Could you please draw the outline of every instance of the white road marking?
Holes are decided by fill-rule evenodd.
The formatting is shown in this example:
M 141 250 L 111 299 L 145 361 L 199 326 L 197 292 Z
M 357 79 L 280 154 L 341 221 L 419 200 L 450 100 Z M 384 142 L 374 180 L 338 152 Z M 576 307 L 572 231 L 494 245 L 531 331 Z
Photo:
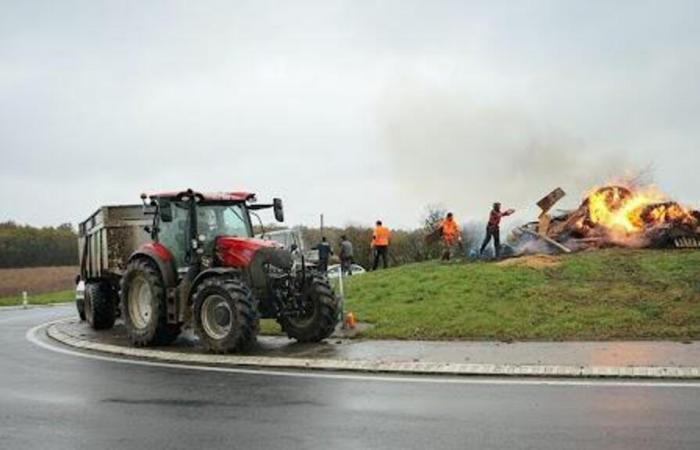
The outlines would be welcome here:
M 481 378 L 448 378 L 424 376 L 401 376 L 363 375 L 344 373 L 296 372 L 292 371 L 247 369 L 230 367 L 220 367 L 158 362 L 152 361 L 119 358 L 75 351 L 45 342 L 38 337 L 39 331 L 48 326 L 50 322 L 29 329 L 26 334 L 26 339 L 35 345 L 51 351 L 73 356 L 116 363 L 154 367 L 212 372 L 304 378 L 328 379 L 356 381 L 370 381 L 396 383 L 470 384 L 479 385 L 517 385 L 550 386 L 605 387 L 700 388 L 700 382 L 628 381 L 593 380 L 535 379 Z

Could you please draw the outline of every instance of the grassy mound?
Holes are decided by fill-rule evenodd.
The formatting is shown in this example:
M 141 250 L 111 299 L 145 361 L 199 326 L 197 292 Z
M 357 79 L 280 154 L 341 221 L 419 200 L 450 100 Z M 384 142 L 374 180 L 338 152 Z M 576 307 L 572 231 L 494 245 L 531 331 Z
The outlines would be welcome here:
M 700 338 L 700 251 L 605 250 L 557 257 L 533 257 L 494 263 L 462 263 L 444 264 L 433 262 L 404 266 L 348 279 L 346 293 L 346 310 L 352 310 L 360 320 L 375 324 L 363 336 L 377 338 L 420 339 L 571 340 L 638 339 L 664 338 L 683 339 Z

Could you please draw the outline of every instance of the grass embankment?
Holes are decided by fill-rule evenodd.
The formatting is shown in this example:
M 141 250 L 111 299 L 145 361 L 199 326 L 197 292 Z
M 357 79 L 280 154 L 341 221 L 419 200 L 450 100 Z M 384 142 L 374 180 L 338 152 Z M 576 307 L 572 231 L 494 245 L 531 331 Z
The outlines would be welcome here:
M 28 296 L 28 302 L 35 305 L 42 304 L 46 304 L 68 302 L 75 300 L 75 290 L 68 290 L 66 291 L 61 291 Z M 0 297 L 0 306 L 5 306 L 22 305 L 22 295 L 17 295 L 13 296 Z
M 364 337 L 408 339 L 578 340 L 670 338 L 683 339 L 700 338 L 700 251 L 607 250 L 574 254 L 561 257 L 533 257 L 494 263 L 462 263 L 442 264 L 435 262 L 410 265 L 351 278 L 347 284 L 346 310 L 352 310 L 360 320 L 374 324 L 373 328 L 363 333 Z

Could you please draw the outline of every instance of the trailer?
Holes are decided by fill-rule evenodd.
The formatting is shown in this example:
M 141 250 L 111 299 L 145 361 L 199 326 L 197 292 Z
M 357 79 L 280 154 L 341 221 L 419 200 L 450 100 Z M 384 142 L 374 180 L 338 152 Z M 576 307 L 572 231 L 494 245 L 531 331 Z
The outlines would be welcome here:
M 152 224 L 153 208 L 140 205 L 114 205 L 101 207 L 86 220 L 80 223 L 78 229 L 78 244 L 80 272 L 79 282 L 83 282 L 85 287 L 84 296 L 75 300 L 80 317 L 85 319 L 96 329 L 110 329 L 119 313 L 119 301 L 118 288 L 119 280 L 125 271 L 130 255 L 143 244 L 150 241 L 151 237 L 148 227 Z

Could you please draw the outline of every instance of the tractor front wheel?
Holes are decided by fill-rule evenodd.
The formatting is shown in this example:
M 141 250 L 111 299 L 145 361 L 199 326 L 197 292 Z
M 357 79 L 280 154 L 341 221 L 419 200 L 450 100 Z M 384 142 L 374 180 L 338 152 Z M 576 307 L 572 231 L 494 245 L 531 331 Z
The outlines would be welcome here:
M 180 326 L 175 324 L 167 324 L 167 316 L 165 290 L 158 268 L 150 261 L 145 259 L 135 259 L 129 263 L 121 281 L 121 291 L 122 313 L 127 333 L 132 343 L 137 346 L 168 345 L 176 339 L 180 332 Z
M 194 315 L 194 330 L 203 346 L 211 352 L 220 353 L 249 350 L 255 343 L 259 327 L 259 317 L 254 299 L 248 287 L 239 280 L 234 278 L 211 277 L 202 281 L 196 289 L 193 297 Z
M 338 322 L 340 306 L 326 277 L 319 275 L 314 275 L 313 279 L 307 285 L 303 298 L 303 314 L 297 317 L 279 317 L 278 322 L 287 336 L 301 342 L 318 342 L 329 337 L 333 333 Z

